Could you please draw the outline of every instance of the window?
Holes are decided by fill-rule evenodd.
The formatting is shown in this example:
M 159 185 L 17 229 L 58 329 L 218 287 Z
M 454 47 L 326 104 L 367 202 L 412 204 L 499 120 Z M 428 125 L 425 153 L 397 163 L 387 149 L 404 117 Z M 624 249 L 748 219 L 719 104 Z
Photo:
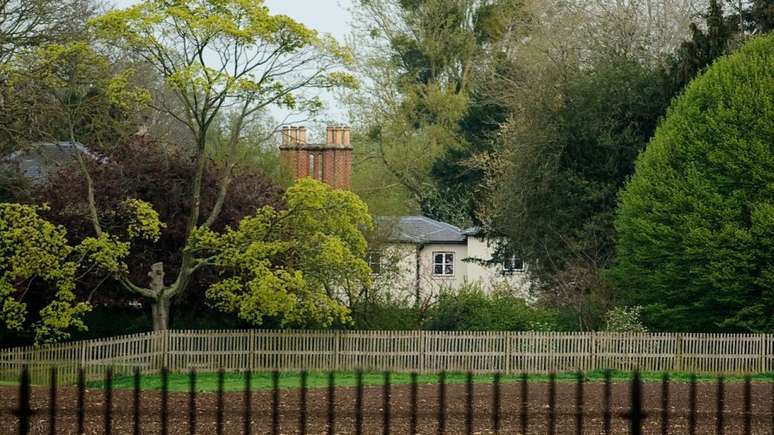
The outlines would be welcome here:
M 517 272 L 522 272 L 524 269 L 524 264 L 523 260 L 515 255 L 506 258 L 503 262 L 503 275 L 511 275 Z
M 381 273 L 382 257 L 381 252 L 377 251 L 368 251 L 366 259 L 371 270 L 373 274 L 377 275 Z
M 454 276 L 454 254 L 450 252 L 433 252 L 433 275 L 440 276 Z

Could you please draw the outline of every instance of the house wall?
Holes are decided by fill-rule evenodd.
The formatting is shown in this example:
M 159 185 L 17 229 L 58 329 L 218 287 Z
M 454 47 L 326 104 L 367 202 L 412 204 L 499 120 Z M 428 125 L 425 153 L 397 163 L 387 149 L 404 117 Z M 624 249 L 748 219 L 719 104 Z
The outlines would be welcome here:
M 527 298 L 530 282 L 525 272 L 503 275 L 501 264 L 488 266 L 472 261 L 465 261 L 466 259 L 491 260 L 495 249 L 494 243 L 475 237 L 468 237 L 467 243 L 418 245 L 406 243 L 386 244 L 382 251 L 383 273 L 375 277 L 376 284 L 398 298 L 414 301 L 416 289 L 417 246 L 422 246 L 419 257 L 420 275 L 420 297 L 425 298 L 435 296 L 444 288 L 458 288 L 467 282 L 479 282 L 486 290 L 502 283 L 521 291 Z M 454 252 L 454 275 L 449 277 L 433 275 L 433 254 L 437 252 Z
M 503 275 L 503 268 L 501 264 L 485 265 L 479 261 L 491 261 L 496 249 L 496 241 L 483 239 L 478 237 L 468 236 L 468 257 L 472 259 L 481 260 L 468 262 L 467 276 L 469 281 L 479 281 L 489 287 L 501 284 L 507 285 L 513 289 L 517 289 L 522 292 L 524 297 L 528 296 L 530 282 L 526 270 L 507 275 Z
M 437 295 L 442 288 L 457 288 L 465 281 L 467 265 L 463 260 L 467 255 L 467 247 L 464 243 L 456 244 L 435 244 L 419 245 L 407 243 L 392 243 L 385 245 L 382 249 L 382 273 L 375 277 L 375 281 L 378 286 L 391 293 L 394 297 L 407 298 L 413 302 L 416 297 L 417 273 L 417 248 L 419 248 L 419 275 L 420 297 L 424 298 Z M 434 252 L 452 252 L 454 256 L 454 276 L 433 276 L 433 256 Z

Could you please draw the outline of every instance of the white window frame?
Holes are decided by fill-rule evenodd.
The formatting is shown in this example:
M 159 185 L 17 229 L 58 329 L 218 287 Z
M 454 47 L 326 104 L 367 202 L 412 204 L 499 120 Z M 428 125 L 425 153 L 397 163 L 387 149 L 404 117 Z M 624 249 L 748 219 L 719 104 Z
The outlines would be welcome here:
M 366 260 L 368 264 L 371 271 L 372 275 L 380 275 L 382 272 L 382 252 L 377 250 L 371 250 L 367 252 Z M 375 271 L 374 265 L 378 266 Z
M 515 255 L 511 255 L 504 260 L 502 264 L 502 274 L 508 276 L 513 275 L 517 273 L 523 273 L 525 269 L 525 265 L 524 260 Z M 522 263 L 520 268 L 515 267 L 517 258 Z
M 455 274 L 455 270 L 454 259 L 455 253 L 451 251 L 432 251 L 432 271 L 433 276 L 438 277 L 453 277 Z M 442 260 L 440 263 L 436 262 L 436 256 L 442 255 Z M 441 267 L 442 273 L 437 273 L 436 268 L 439 264 Z M 450 273 L 447 273 L 447 267 L 450 268 Z

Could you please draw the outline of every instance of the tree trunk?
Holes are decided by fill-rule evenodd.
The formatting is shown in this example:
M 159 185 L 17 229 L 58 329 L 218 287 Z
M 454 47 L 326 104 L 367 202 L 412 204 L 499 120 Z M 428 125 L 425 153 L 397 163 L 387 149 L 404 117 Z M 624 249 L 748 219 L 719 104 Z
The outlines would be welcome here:
M 168 325 L 170 306 L 170 300 L 167 298 L 162 296 L 153 302 L 152 307 L 152 311 L 153 327 L 154 331 L 168 330 Z
M 170 297 L 164 294 L 164 274 L 163 263 L 159 262 L 152 265 L 151 270 L 148 275 L 150 278 L 150 288 L 154 293 L 155 297 L 152 304 L 152 313 L 153 327 L 154 331 L 159 331 L 168 329 L 168 324 L 170 304 Z

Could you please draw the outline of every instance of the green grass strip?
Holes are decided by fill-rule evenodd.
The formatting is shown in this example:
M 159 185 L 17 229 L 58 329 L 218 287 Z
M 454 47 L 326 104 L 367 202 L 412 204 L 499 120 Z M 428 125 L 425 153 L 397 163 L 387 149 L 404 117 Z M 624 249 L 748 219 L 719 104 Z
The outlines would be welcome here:
M 213 392 L 217 390 L 217 373 L 209 372 L 196 373 L 197 392 Z M 244 374 L 230 372 L 224 374 L 224 391 L 233 392 L 244 390 Z M 170 373 L 168 379 L 168 391 L 177 392 L 188 391 L 188 373 Z M 252 376 L 252 390 L 268 390 L 272 388 L 272 379 L 271 372 L 255 372 Z M 283 389 L 294 389 L 300 386 L 300 377 L 298 373 L 280 373 L 279 386 Z M 309 388 L 327 388 L 328 376 L 326 372 L 309 372 L 307 382 Z M 161 390 L 160 375 L 143 375 L 140 384 L 142 390 Z M 337 387 L 353 387 L 356 383 L 354 372 L 336 372 L 336 383 Z M 368 372 L 363 374 L 363 382 L 365 386 L 383 384 L 383 373 Z M 120 376 L 113 379 L 113 389 L 133 389 L 133 380 L 131 376 Z M 390 380 L 393 385 L 404 385 L 410 383 L 410 375 L 406 373 L 392 373 Z M 460 384 L 466 382 L 466 373 L 448 373 L 446 378 L 447 384 Z M 585 372 L 585 379 L 590 382 L 600 382 L 604 380 L 604 371 Z M 576 374 L 571 372 L 556 374 L 556 382 L 576 382 Z M 629 381 L 632 373 L 613 371 L 610 378 L 616 382 Z M 678 383 L 689 382 L 690 375 L 686 373 L 670 373 L 670 381 Z M 417 376 L 419 384 L 436 384 L 439 376 L 422 374 Z M 641 379 L 646 382 L 661 382 L 662 373 L 641 373 Z M 752 375 L 752 380 L 756 382 L 774 382 L 774 374 Z M 528 382 L 548 382 L 549 375 L 528 375 Z M 477 383 L 492 383 L 492 375 L 476 375 L 473 381 Z M 506 383 L 520 382 L 521 375 L 501 376 L 501 382 Z M 718 377 L 706 375 L 697 375 L 697 382 L 715 382 Z M 723 379 L 728 383 L 743 382 L 744 376 L 728 376 Z M 104 385 L 102 381 L 94 381 L 87 384 L 89 388 L 101 389 Z

